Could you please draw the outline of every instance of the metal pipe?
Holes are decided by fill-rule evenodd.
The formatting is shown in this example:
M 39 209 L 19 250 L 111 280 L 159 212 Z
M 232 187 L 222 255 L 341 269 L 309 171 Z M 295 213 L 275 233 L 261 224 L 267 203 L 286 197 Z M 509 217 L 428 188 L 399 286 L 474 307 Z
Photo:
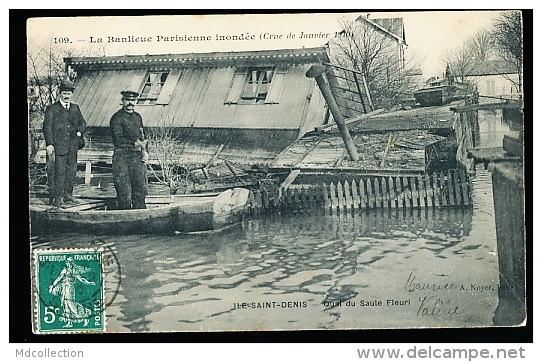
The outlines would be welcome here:
M 344 119 L 334 98 L 330 88 L 323 76 L 326 69 L 325 65 L 313 65 L 306 73 L 307 78 L 315 78 L 321 92 L 337 125 L 351 160 L 358 161 L 359 157 L 352 138 L 347 127 Z

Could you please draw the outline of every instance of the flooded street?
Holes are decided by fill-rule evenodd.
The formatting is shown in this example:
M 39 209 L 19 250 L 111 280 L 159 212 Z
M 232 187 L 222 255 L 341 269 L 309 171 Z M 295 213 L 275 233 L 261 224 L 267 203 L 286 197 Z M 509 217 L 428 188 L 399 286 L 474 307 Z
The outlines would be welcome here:
M 109 268 L 106 272 L 107 330 L 113 332 L 148 331 L 220 331 L 228 330 L 374 328 L 450 326 L 488 326 L 492 324 L 492 315 L 497 305 L 498 266 L 490 174 L 481 167 L 473 181 L 474 208 L 470 209 L 411 210 L 375 211 L 331 216 L 315 215 L 276 215 L 246 220 L 237 228 L 219 233 L 203 235 L 99 237 L 88 235 L 61 234 L 33 240 L 33 247 L 85 247 L 101 245 L 109 255 Z

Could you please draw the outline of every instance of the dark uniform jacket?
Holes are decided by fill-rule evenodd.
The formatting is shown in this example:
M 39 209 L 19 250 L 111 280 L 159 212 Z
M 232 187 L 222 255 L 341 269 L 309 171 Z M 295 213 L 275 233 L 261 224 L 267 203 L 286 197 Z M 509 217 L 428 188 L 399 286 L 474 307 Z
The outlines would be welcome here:
M 119 149 L 138 150 L 140 149 L 134 146 L 134 144 L 138 139 L 143 141 L 143 124 L 141 115 L 135 111 L 131 113 L 126 112 L 124 109 L 120 109 L 111 117 L 110 124 L 114 146 Z
M 45 111 L 43 127 L 44 138 L 47 146 L 54 145 L 56 155 L 66 155 L 70 149 L 77 151 L 79 140 L 77 136 L 77 131 L 84 133 L 86 127 L 86 123 L 77 104 L 71 103 L 68 110 L 58 101 L 47 107 Z

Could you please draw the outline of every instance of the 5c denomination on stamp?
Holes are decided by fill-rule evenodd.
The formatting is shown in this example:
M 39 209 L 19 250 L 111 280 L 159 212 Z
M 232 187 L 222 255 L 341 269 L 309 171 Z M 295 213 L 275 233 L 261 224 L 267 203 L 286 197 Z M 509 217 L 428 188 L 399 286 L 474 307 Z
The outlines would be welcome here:
M 48 333 L 58 333 L 105 332 L 106 326 L 104 306 L 104 288 L 102 263 L 103 249 L 71 249 L 49 250 L 35 250 L 34 254 L 35 268 L 35 318 L 33 322 L 34 332 L 39 334 Z

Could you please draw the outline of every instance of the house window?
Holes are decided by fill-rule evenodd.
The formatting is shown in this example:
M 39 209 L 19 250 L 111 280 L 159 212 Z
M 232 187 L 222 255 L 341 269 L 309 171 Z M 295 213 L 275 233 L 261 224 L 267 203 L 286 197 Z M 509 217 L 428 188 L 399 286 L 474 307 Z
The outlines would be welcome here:
M 282 90 L 283 83 L 287 73 L 288 67 L 268 67 L 236 68 L 229 90 L 224 103 L 229 104 L 274 104 L 278 103 L 279 97 Z
M 169 72 L 149 72 L 146 76 L 145 81 L 140 92 L 140 95 L 137 102 L 139 104 L 149 104 L 154 105 L 157 101 L 168 77 Z
M 263 104 L 267 96 L 273 76 L 273 69 L 250 69 L 248 70 L 244 86 L 239 99 L 239 104 Z

